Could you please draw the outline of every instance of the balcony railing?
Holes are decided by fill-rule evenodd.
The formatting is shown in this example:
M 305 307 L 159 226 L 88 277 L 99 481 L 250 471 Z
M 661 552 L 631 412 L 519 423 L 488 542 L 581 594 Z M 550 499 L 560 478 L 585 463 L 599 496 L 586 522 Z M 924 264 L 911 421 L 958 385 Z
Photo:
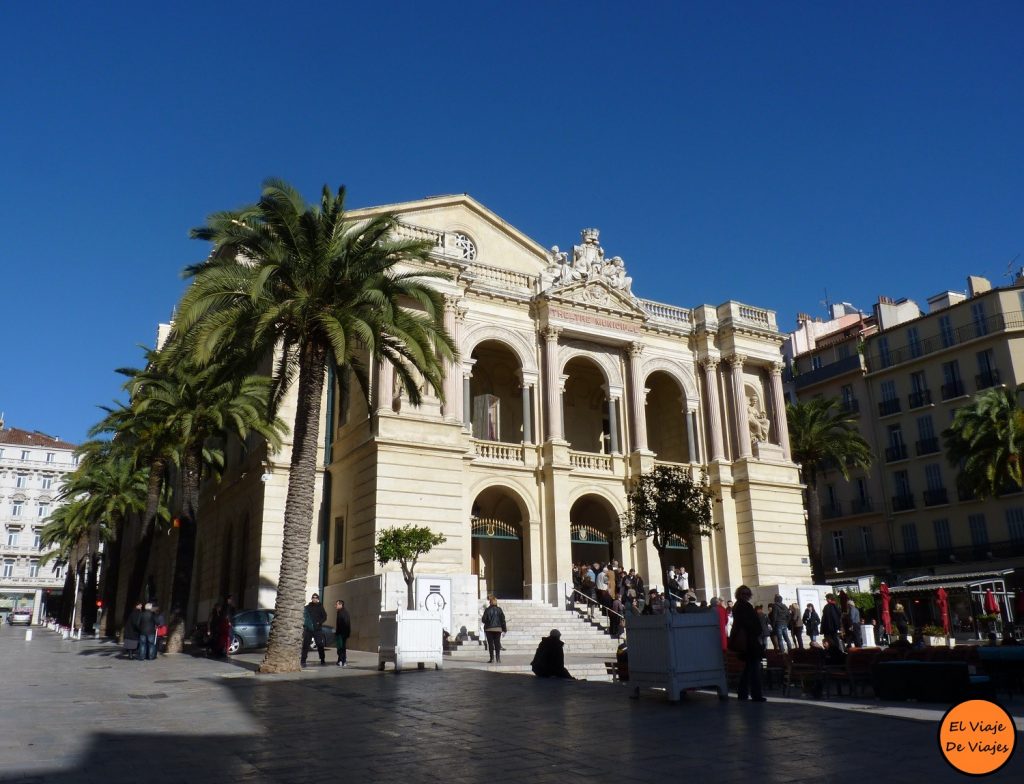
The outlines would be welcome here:
M 841 557 L 837 557 L 833 551 L 827 553 L 824 558 L 826 569 L 837 568 L 841 570 L 888 565 L 890 558 L 890 553 L 885 550 L 873 550 L 865 552 L 856 552 L 844 553 Z
M 908 397 L 908 406 L 910 409 L 919 408 L 927 405 L 931 405 L 932 401 L 930 390 L 925 390 L 911 393 Z
M 873 501 L 869 498 L 855 498 L 851 503 L 851 514 L 865 514 L 873 512 Z
M 957 492 L 958 500 L 962 502 L 973 501 L 979 499 L 974 489 L 958 487 Z
M 941 392 L 942 400 L 948 400 L 954 398 L 959 397 L 964 395 L 964 388 L 962 380 L 957 379 L 957 380 L 945 383 L 941 386 Z
M 840 401 L 839 408 L 840 412 L 847 415 L 858 415 L 860 411 L 859 401 L 855 398 L 849 398 Z
M 891 497 L 892 507 L 894 512 L 900 512 L 914 509 L 916 505 L 914 495 L 912 494 L 907 494 L 903 495 L 896 495 Z
M 573 468 L 588 471 L 612 473 L 613 469 L 612 460 L 611 456 L 595 453 L 569 451 L 570 464 Z
M 892 399 L 879 401 L 879 416 L 886 416 L 898 413 L 901 411 L 901 406 L 898 398 L 894 398 Z
M 1024 556 L 1024 541 L 1007 540 L 980 545 L 970 545 L 907 553 L 893 553 L 891 557 L 892 567 L 897 568 L 906 566 L 935 565 L 976 561 L 981 561 Z
M 975 377 L 977 389 L 980 390 L 991 388 L 1000 384 L 1000 374 L 998 369 L 993 369 L 979 374 Z
M 887 447 L 885 450 L 885 456 L 886 462 L 892 462 L 907 459 L 907 449 L 905 444 L 898 444 Z
M 918 456 L 940 452 L 939 438 L 935 437 L 930 438 L 923 439 L 916 441 L 916 452 Z
M 924 506 L 930 506 L 942 505 L 948 503 L 948 494 L 946 488 L 937 488 L 925 490 L 923 494 Z
M 521 465 L 525 463 L 525 451 L 523 445 L 491 441 L 487 441 L 474 439 L 474 453 L 483 461 Z
M 840 502 L 836 501 L 834 503 L 822 505 L 821 510 L 822 518 L 827 520 L 830 519 L 834 519 L 842 516 L 842 512 Z
M 800 372 L 793 377 L 795 387 L 799 390 L 854 371 L 858 373 L 862 371 L 861 355 L 856 353 L 852 355 L 823 366 Z

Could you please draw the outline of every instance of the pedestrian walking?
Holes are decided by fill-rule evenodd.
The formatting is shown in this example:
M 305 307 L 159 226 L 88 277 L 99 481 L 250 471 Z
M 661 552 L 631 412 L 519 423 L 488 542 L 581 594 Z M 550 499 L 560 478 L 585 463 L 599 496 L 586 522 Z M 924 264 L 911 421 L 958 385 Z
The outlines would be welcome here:
M 858 648 L 863 647 L 863 642 L 860 611 L 853 600 L 848 600 L 847 609 L 849 615 L 851 638 L 851 642 Z
M 493 594 L 488 597 L 489 605 L 484 610 L 481 623 L 485 633 L 486 643 L 489 654 L 489 663 L 500 663 L 501 643 L 501 636 L 507 632 L 506 620 L 502 609 L 498 606 L 497 599 Z
M 301 665 L 306 666 L 308 653 L 311 643 L 315 644 L 319 655 L 321 665 L 326 665 L 322 627 L 327 618 L 326 612 L 320 603 L 319 593 L 313 593 L 310 602 L 305 606 L 303 616 L 303 639 L 301 655 Z
M 338 659 L 337 666 L 343 667 L 347 667 L 347 640 L 351 632 L 351 618 L 343 600 L 336 600 L 336 609 L 335 639 Z
M 784 603 L 781 595 L 776 594 L 773 602 L 770 606 L 770 613 L 769 620 L 772 627 L 772 642 L 776 650 L 785 653 L 793 648 L 793 644 L 789 634 L 790 611 L 788 606 Z
M 826 596 L 826 604 L 822 611 L 821 630 L 822 635 L 833 651 L 840 652 L 845 651 L 839 635 L 842 625 L 842 614 L 836 603 L 836 596 L 829 592 Z
M 908 638 L 909 626 L 907 617 L 904 606 L 900 603 L 895 604 L 895 610 L 892 616 L 892 623 L 896 626 L 898 634 L 898 639 L 902 642 L 906 642 Z
M 821 620 L 813 604 L 808 603 L 802 617 L 804 626 L 809 637 L 810 643 L 817 642 Z
M 789 627 L 797 647 L 803 650 L 804 646 L 803 638 L 804 626 L 803 618 L 797 603 L 792 603 L 789 608 L 790 615 L 789 622 Z
M 156 617 L 152 610 L 152 603 L 146 603 L 137 619 L 136 625 L 138 630 L 139 648 L 138 653 L 140 662 L 156 658 Z
M 761 675 L 761 661 L 764 651 L 762 623 L 750 601 L 753 592 L 745 584 L 736 589 L 736 601 L 733 607 L 733 625 L 728 644 L 730 649 L 744 662 L 744 669 L 738 685 L 738 696 L 741 701 L 751 699 L 756 702 L 765 702 L 762 692 Z
M 142 612 L 143 606 L 141 602 L 137 602 L 134 608 L 126 620 L 124 627 L 124 649 L 128 654 L 128 659 L 131 660 L 135 658 L 137 654 L 139 646 L 139 642 L 138 619 Z

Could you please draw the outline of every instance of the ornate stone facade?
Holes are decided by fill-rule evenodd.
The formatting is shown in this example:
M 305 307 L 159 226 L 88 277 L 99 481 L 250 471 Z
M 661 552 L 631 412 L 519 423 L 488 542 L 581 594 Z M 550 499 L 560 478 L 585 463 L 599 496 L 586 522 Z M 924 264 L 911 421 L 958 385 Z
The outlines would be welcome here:
M 378 366 L 366 403 L 352 382 L 337 379 L 324 410 L 334 412 L 326 427 L 331 443 L 319 530 L 321 545 L 311 564 L 309 581 L 329 604 L 344 597 L 357 626 L 352 645 L 373 646 L 377 611 L 405 600 L 400 573 L 379 567 L 372 558 L 376 532 L 405 523 L 428 524 L 448 538 L 418 564 L 416 574 L 446 586 L 453 627 L 476 628 L 479 600 L 487 593 L 561 603 L 573 562 L 615 559 L 641 572 L 649 584 L 662 585 L 656 551 L 648 541 L 623 538 L 619 527 L 631 481 L 663 462 L 708 474 L 717 499 L 713 510 L 722 530 L 673 553 L 702 598 L 731 595 L 738 585 L 806 584 L 809 579 L 802 501 L 796 466 L 789 460 L 780 384 L 776 384 L 781 340 L 772 312 L 734 302 L 688 309 L 638 298 L 621 257 L 606 257 L 597 229 L 584 229 L 570 256 L 554 247 L 549 251 L 465 195 L 390 206 L 400 215 L 402 236 L 430 239 L 436 247 L 430 266 L 451 276 L 437 285 L 446 296 L 445 324 L 457 342 L 460 356 L 449 368 L 444 400 L 413 409 L 385 365 Z M 247 605 L 267 604 L 266 592 L 254 583 L 243 590 Z M 268 540 L 259 555 L 273 563 L 279 559 L 279 541 Z M 270 461 L 275 478 L 288 462 L 279 455 Z M 766 439 L 776 445 L 754 453 L 753 446 Z M 747 399 L 757 400 L 756 417 Z

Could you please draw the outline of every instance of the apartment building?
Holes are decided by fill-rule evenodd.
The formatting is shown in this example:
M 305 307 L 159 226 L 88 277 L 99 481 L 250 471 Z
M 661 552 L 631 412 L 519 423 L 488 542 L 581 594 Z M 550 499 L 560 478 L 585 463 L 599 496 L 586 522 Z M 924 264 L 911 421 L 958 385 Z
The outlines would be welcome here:
M 983 501 L 957 490 L 958 467 L 950 465 L 944 453 L 942 434 L 959 408 L 971 402 L 974 394 L 995 387 L 1016 388 L 1024 379 L 1024 277 L 1005 287 L 993 288 L 987 279 L 971 276 L 966 292 L 946 291 L 929 298 L 924 311 L 913 300 L 880 298 L 870 315 L 841 312 L 824 322 L 801 318 L 783 353 L 787 355 L 789 395 L 799 401 L 818 396 L 834 397 L 858 423 L 876 458 L 869 472 L 853 470 L 847 482 L 836 467 L 826 472 L 822 480 L 823 558 L 827 570 L 838 579 L 880 574 L 899 581 L 919 574 L 984 572 L 1024 566 L 1024 492 L 1011 492 Z
M 41 531 L 48 517 L 60 503 L 59 494 L 65 476 L 75 469 L 74 445 L 49 435 L 15 428 L 6 428 L 0 417 L 0 614 L 5 615 L 15 608 L 32 608 L 34 623 L 38 622 L 48 594 L 51 600 L 62 590 L 64 579 L 63 569 L 53 564 L 40 564 L 44 553 L 41 543 Z

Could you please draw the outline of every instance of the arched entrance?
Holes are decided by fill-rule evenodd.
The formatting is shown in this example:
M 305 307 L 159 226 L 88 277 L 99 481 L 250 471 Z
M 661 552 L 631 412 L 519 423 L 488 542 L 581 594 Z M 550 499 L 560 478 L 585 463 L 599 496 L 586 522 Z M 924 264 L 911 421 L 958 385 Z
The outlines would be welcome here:
M 486 488 L 477 496 L 472 508 L 471 526 L 472 546 L 471 561 L 472 573 L 477 575 L 480 598 L 492 593 L 500 599 L 524 599 L 523 524 L 523 514 L 520 504 L 513 491 L 501 486 Z
M 473 437 L 482 440 L 510 443 L 522 443 L 525 439 L 523 424 L 524 410 L 529 411 L 529 400 L 524 408 L 523 397 L 524 391 L 521 381 L 521 368 L 515 353 L 507 346 L 497 341 L 489 340 L 478 344 L 472 351 L 473 364 L 470 385 L 470 404 L 469 415 Z
M 574 502 L 570 511 L 571 554 L 573 563 L 606 563 L 614 559 L 622 563 L 620 524 L 618 517 L 608 501 L 599 495 L 589 494 L 581 497 Z
M 646 386 L 649 391 L 647 395 L 645 411 L 649 447 L 659 462 L 686 463 L 692 459 L 689 451 L 684 392 L 674 378 L 662 371 L 655 371 L 647 377 Z

